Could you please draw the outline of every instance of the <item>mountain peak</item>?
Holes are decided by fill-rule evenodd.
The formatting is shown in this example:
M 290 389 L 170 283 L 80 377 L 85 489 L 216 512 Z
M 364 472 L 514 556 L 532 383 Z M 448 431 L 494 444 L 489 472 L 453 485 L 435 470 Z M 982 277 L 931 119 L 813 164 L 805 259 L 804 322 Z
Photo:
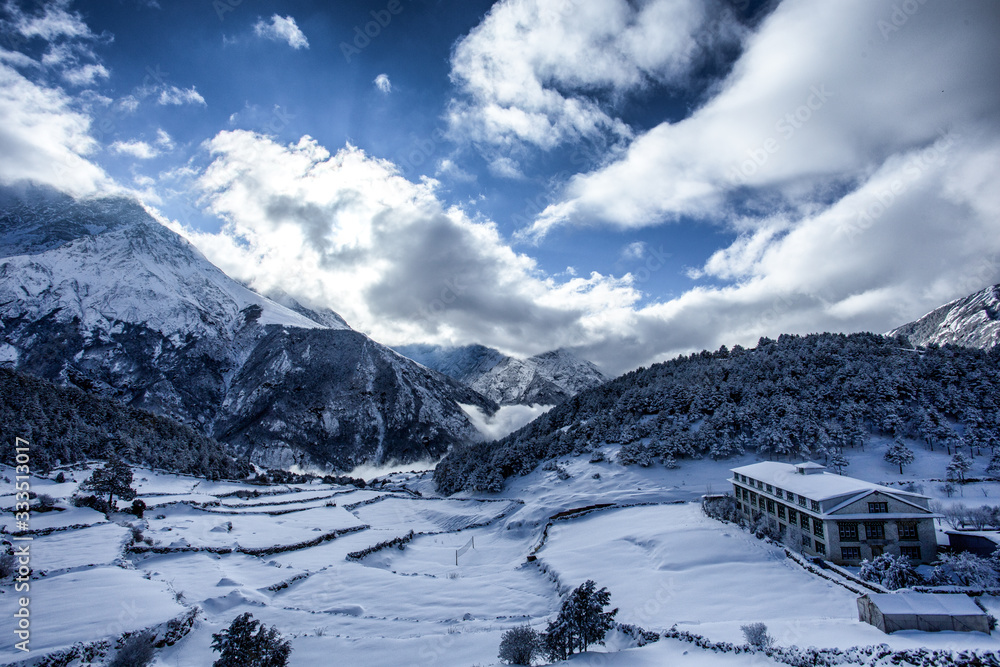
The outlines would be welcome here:
M 957 299 L 934 310 L 919 319 L 892 330 L 887 335 L 892 336 L 905 335 L 912 344 L 919 346 L 953 344 L 967 347 L 990 348 L 1000 342 L 1000 283 L 986 288 L 962 298 Z

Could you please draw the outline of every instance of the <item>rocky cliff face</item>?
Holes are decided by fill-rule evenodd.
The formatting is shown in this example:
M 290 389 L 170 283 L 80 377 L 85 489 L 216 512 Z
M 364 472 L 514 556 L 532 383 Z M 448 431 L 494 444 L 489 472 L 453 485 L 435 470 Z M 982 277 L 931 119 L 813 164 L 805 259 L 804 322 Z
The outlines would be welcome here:
M 45 189 L 0 191 L 0 362 L 47 379 L 73 385 L 184 421 L 250 455 L 257 463 L 331 465 L 344 469 L 358 463 L 431 458 L 442 455 L 452 443 L 481 438 L 457 403 L 474 404 L 491 413 L 497 405 L 457 382 L 410 361 L 349 328 L 336 313 L 307 308 L 285 294 L 272 301 L 231 280 L 186 241 L 153 219 L 137 202 L 121 198 L 78 201 Z
M 1000 342 L 1000 285 L 995 285 L 940 307 L 917 320 L 893 330 L 888 335 L 905 335 L 913 345 L 925 346 L 931 344 L 943 345 L 949 343 L 962 346 L 988 349 Z

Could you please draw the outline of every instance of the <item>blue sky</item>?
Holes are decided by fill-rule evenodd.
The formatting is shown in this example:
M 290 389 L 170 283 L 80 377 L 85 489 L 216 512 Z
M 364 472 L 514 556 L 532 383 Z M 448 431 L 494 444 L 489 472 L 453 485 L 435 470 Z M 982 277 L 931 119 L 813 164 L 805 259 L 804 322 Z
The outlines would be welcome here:
M 81 196 L 122 191 L 138 197 L 224 270 L 264 291 L 280 288 L 305 301 L 337 310 L 356 328 L 385 343 L 481 343 L 522 355 L 568 346 L 614 373 L 683 352 L 791 332 L 885 330 L 1000 279 L 1000 134 L 998 85 L 1000 9 L 993 2 L 662 0 L 591 0 L 300 2 L 123 0 L 11 2 L 0 9 L 0 148 L 0 180 L 42 182 Z

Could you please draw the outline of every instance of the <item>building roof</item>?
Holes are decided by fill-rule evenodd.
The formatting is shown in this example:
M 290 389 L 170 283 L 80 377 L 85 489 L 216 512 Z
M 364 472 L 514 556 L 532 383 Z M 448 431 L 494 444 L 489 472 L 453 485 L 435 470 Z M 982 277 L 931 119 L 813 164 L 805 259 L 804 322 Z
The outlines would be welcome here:
M 898 496 L 906 496 L 912 498 L 927 498 L 922 495 L 878 485 L 873 483 L 837 474 L 826 472 L 811 474 L 801 474 L 796 472 L 796 465 L 778 462 L 761 462 L 731 469 L 735 473 L 739 473 L 811 499 L 819 501 L 869 491 L 879 491 Z
M 949 536 L 953 535 L 962 536 L 972 536 L 986 539 L 996 544 L 1000 545 L 1000 532 L 996 531 L 982 531 L 960 530 L 949 530 L 944 532 Z
M 871 593 L 867 596 L 875 603 L 883 614 L 902 615 L 928 615 L 975 616 L 986 615 L 984 611 L 976 605 L 972 598 L 964 594 L 938 594 L 907 592 L 885 594 Z

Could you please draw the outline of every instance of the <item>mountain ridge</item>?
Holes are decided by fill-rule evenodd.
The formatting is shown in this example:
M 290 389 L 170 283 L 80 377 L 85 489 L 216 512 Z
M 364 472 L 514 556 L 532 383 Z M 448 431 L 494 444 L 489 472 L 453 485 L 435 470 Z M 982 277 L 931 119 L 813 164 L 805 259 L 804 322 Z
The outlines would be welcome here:
M 0 211 L 0 363 L 60 384 L 71 385 L 176 419 L 228 444 L 265 467 L 328 466 L 343 470 L 358 464 L 438 458 L 453 444 L 482 438 L 459 404 L 475 404 L 489 415 L 498 406 L 450 378 L 426 369 L 355 331 L 333 312 L 319 313 L 286 296 L 282 305 L 230 279 L 188 242 L 152 218 L 138 202 L 118 197 L 78 201 L 50 190 L 7 190 L 0 194 L 7 207 Z M 278 419 L 275 405 L 286 411 Z
M 988 349 L 1000 342 L 1000 283 L 950 302 L 933 310 L 922 317 L 894 329 L 886 334 L 890 336 L 904 335 L 912 344 L 922 346 L 951 344 Z

